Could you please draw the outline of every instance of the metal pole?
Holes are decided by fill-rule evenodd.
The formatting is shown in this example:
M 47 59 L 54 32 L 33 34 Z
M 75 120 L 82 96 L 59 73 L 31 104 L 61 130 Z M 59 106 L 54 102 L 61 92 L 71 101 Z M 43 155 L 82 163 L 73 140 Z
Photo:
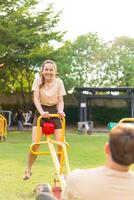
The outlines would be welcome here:
M 134 115 L 134 97 L 131 97 L 131 116 L 133 119 Z

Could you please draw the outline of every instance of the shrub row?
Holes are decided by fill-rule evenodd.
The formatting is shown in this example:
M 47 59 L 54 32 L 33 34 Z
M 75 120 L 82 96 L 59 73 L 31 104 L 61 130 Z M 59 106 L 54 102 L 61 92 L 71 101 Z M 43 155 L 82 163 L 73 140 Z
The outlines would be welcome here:
M 122 118 L 127 117 L 131 117 L 129 109 L 127 107 L 119 108 L 114 108 L 93 106 L 91 110 L 91 119 L 94 123 L 94 125 L 106 125 L 109 121 L 117 122 Z M 66 119 L 67 123 L 71 125 L 76 124 L 79 120 L 79 108 L 78 106 L 70 105 L 69 106 L 65 106 Z M 4 110 L 10 110 L 13 112 L 13 116 L 14 114 L 19 107 L 17 106 L 19 105 L 12 105 L 14 106 L 8 105 L 3 105 L 2 108 Z M 32 104 L 31 109 L 34 114 L 34 112 L 35 108 Z

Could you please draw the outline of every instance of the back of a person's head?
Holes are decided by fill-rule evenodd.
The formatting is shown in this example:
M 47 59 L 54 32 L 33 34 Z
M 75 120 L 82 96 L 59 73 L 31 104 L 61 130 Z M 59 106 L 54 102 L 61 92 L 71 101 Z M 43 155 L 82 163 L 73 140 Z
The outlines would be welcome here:
M 113 160 L 114 161 L 119 164 L 123 165 L 128 166 L 133 163 L 134 163 L 134 124 L 122 123 L 113 128 L 109 134 L 109 142 L 111 151 L 111 155 Z

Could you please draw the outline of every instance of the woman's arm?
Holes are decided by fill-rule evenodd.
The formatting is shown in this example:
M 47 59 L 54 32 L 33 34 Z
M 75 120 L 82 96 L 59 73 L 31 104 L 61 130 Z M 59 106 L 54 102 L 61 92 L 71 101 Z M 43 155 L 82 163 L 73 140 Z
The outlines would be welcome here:
M 57 111 L 59 115 L 60 113 L 60 117 L 64 117 L 65 116 L 64 109 L 64 103 L 63 96 L 60 96 L 58 102 L 57 107 Z

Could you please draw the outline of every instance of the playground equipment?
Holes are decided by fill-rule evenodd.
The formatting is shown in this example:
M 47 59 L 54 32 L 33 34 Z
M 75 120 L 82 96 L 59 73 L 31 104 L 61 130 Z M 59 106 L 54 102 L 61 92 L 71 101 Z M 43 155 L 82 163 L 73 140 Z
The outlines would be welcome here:
M 108 129 L 110 130 L 118 124 L 126 122 L 134 122 L 134 118 L 125 118 L 121 119 L 118 123 L 114 122 L 109 122 L 108 125 Z
M 3 110 L 0 104 L 0 114 L 5 117 L 6 115 L 7 120 L 7 124 L 9 128 L 11 126 L 12 116 L 12 112 L 7 110 Z
M 120 120 L 119 123 L 130 122 L 134 122 L 134 118 L 124 118 Z
M 12 116 L 12 112 L 7 110 L 4 110 L 0 109 L 0 114 L 4 115 L 5 117 L 6 115 L 7 121 L 7 126 L 10 127 L 11 126 Z
M 37 125 L 36 140 L 30 147 L 30 151 L 35 155 L 51 155 L 52 160 L 55 168 L 56 174 L 56 178 L 54 178 L 54 185 L 52 189 L 52 194 L 56 197 L 54 198 L 60 199 L 61 193 L 62 192 L 64 192 L 64 190 L 66 183 L 65 177 L 63 173 L 63 169 L 65 166 L 66 170 L 66 175 L 68 175 L 70 171 L 69 160 L 68 161 L 67 149 L 68 143 L 65 142 L 65 118 L 62 118 L 62 138 L 61 142 L 56 141 L 52 139 L 51 140 L 51 135 L 54 134 L 54 123 L 48 122 L 44 122 L 43 125 L 42 130 L 42 134 L 44 134 L 46 139 L 45 141 L 40 141 L 40 122 L 42 118 L 42 116 L 40 116 L 37 121 Z M 39 145 L 39 146 L 43 145 L 47 145 L 49 150 L 50 151 L 37 151 L 37 152 L 33 150 L 35 145 Z M 49 186 L 46 184 L 45 183 L 42 187 L 42 192 L 49 191 L 50 191 Z M 50 118 L 56 117 L 60 118 L 58 114 L 50 114 Z M 55 145 L 60 147 L 62 149 L 57 151 L 55 149 Z M 60 160 L 59 162 L 58 155 L 60 155 Z M 42 198 L 41 198 L 42 200 L 44 199 Z M 39 195 L 38 198 L 39 200 Z M 45 186 L 45 190 L 44 188 Z
M 7 122 L 6 118 L 2 115 L 0 113 L 0 142 L 4 141 L 6 139 L 7 135 Z
M 107 128 L 108 126 L 109 131 L 110 130 L 118 124 L 117 122 L 109 122 Z

